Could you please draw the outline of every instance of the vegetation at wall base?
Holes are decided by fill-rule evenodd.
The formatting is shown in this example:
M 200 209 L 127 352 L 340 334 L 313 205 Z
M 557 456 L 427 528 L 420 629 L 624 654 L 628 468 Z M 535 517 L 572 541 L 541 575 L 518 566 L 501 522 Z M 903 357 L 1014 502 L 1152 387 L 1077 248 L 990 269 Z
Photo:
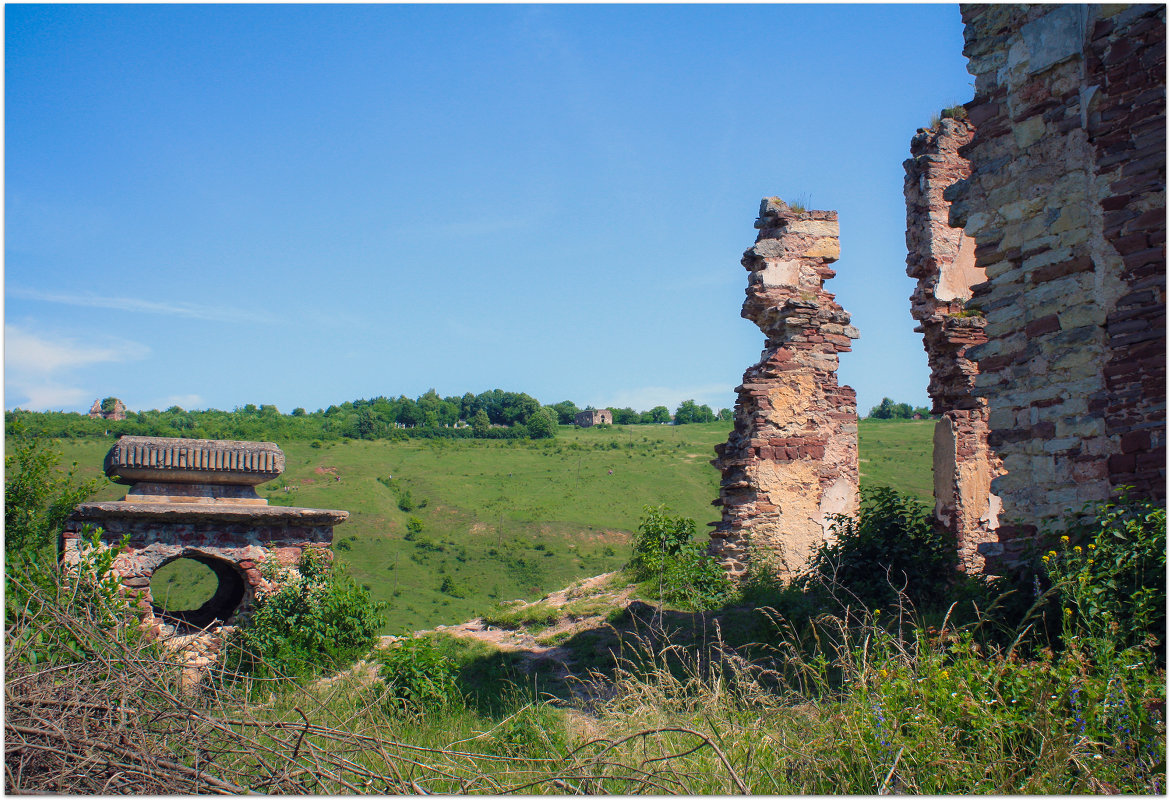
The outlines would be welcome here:
M 1128 488 L 1123 488 L 1116 500 L 1087 504 L 1079 514 L 1068 517 L 1066 534 L 1051 537 L 1052 547 L 1039 557 L 1038 571 L 1047 577 L 1057 595 L 1057 610 L 1064 639 L 1092 643 L 1115 653 L 1139 645 L 1153 648 L 1166 661 L 1166 508 L 1148 499 L 1130 497 Z
M 700 610 L 716 608 L 729 600 L 733 591 L 731 582 L 721 566 L 706 553 L 706 544 L 695 540 L 695 520 L 683 517 L 671 517 L 665 506 L 654 507 L 646 506 L 632 544 L 632 555 L 626 569 L 634 581 L 641 583 L 645 593 L 655 600 L 677 604 L 687 609 Z
M 369 591 L 333 565 L 326 555 L 314 549 L 305 549 L 295 568 L 284 567 L 272 559 L 260 563 L 261 576 L 274 585 L 271 591 L 257 591 L 248 610 L 234 629 L 227 650 L 229 667 L 236 672 L 260 676 L 277 675 L 311 677 L 325 670 L 343 667 L 371 649 L 383 621 L 384 604 L 372 601 Z
M 808 570 L 798 581 L 800 587 L 827 586 L 844 588 L 854 601 L 872 609 L 891 605 L 902 593 L 917 607 L 937 606 L 944 601 L 957 577 L 958 560 L 954 536 L 934 525 L 930 508 L 916 499 L 899 493 L 888 487 L 863 488 L 859 512 L 857 516 L 835 515 L 831 526 L 834 539 L 819 546 L 812 558 Z

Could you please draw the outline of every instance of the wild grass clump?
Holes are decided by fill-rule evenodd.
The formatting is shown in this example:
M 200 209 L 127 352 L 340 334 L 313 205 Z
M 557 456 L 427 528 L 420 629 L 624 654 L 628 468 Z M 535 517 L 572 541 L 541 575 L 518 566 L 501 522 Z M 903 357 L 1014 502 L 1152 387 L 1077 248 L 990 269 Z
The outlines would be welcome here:
M 695 522 L 689 518 L 669 516 L 665 507 L 646 506 L 632 544 L 632 557 L 625 568 L 634 581 L 639 582 L 645 594 L 657 600 L 677 604 L 687 609 L 699 610 L 716 608 L 732 598 L 733 588 L 726 574 L 719 564 L 707 554 L 705 546 L 695 540 Z

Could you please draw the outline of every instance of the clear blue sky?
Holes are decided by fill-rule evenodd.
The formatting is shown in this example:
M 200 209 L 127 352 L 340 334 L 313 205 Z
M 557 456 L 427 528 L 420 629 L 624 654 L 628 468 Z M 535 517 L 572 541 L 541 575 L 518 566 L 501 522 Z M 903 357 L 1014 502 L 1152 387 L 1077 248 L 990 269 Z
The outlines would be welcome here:
M 747 274 L 739 264 L 761 197 L 773 195 L 840 212 L 842 249 L 837 278 L 828 284 L 863 333 L 853 352 L 842 356 L 840 379 L 856 388 L 862 414 L 884 397 L 926 405 L 926 358 L 909 314 L 902 165 L 912 136 L 939 108 L 971 99 L 956 5 L 529 6 L 245 5 L 8 5 L 5 9 L 5 407 L 86 411 L 95 398 L 117 395 L 132 408 L 232 408 L 250 403 L 314 409 L 358 398 L 503 389 L 528 392 L 544 402 L 647 407 L 689 399 L 730 407 L 743 370 L 759 358 L 764 336 L 739 314 Z

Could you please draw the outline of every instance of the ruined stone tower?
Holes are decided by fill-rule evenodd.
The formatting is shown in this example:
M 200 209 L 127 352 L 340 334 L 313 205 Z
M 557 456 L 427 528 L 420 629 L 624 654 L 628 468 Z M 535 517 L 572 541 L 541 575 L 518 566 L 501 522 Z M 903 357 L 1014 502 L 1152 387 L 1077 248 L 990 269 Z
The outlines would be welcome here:
M 775 197 L 761 201 L 756 244 L 741 259 L 750 276 L 741 315 L 755 322 L 767 336 L 762 359 L 745 372 L 736 403 L 734 428 L 727 443 L 717 446 L 714 464 L 721 472 L 720 498 L 712 503 L 723 508 L 713 533 L 710 550 L 733 575 L 740 576 L 754 559 L 761 559 L 783 576 L 792 576 L 802 568 L 814 549 L 829 536 L 830 514 L 856 512 L 858 501 L 857 414 L 854 389 L 837 384 L 838 353 L 851 350 L 851 340 L 859 337 L 848 316 L 823 286 L 836 273 L 829 267 L 840 255 L 837 212 L 796 210 Z
M 915 330 L 923 335 L 931 373 L 928 391 L 933 403 L 933 414 L 941 416 L 934 433 L 933 464 L 936 523 L 955 535 L 962 567 L 969 572 L 984 573 L 985 561 L 980 546 L 995 541 L 1000 501 L 990 490 L 991 480 L 999 470 L 999 461 L 988 448 L 988 401 L 972 393 L 978 369 L 967 350 L 986 341 L 986 320 L 980 310 L 967 308 L 974 286 L 985 281 L 984 269 L 976 264 L 974 240 L 948 224 L 950 204 L 944 197 L 945 189 L 971 175 L 970 164 L 958 151 L 972 140 L 973 126 L 965 119 L 943 118 L 936 127 L 920 130 L 911 141 L 911 158 L 904 162 L 907 215 L 907 274 L 918 281 L 911 300 L 911 314 L 920 324 Z

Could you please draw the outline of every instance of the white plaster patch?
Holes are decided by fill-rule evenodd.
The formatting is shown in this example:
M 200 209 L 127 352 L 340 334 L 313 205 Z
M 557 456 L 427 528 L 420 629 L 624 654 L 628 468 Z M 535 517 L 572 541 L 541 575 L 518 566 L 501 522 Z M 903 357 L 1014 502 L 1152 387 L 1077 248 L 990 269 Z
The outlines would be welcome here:
M 784 286 L 798 286 L 800 272 L 799 263 L 794 260 L 785 260 L 767 259 L 765 268 L 761 272 L 762 284 L 767 287 Z

